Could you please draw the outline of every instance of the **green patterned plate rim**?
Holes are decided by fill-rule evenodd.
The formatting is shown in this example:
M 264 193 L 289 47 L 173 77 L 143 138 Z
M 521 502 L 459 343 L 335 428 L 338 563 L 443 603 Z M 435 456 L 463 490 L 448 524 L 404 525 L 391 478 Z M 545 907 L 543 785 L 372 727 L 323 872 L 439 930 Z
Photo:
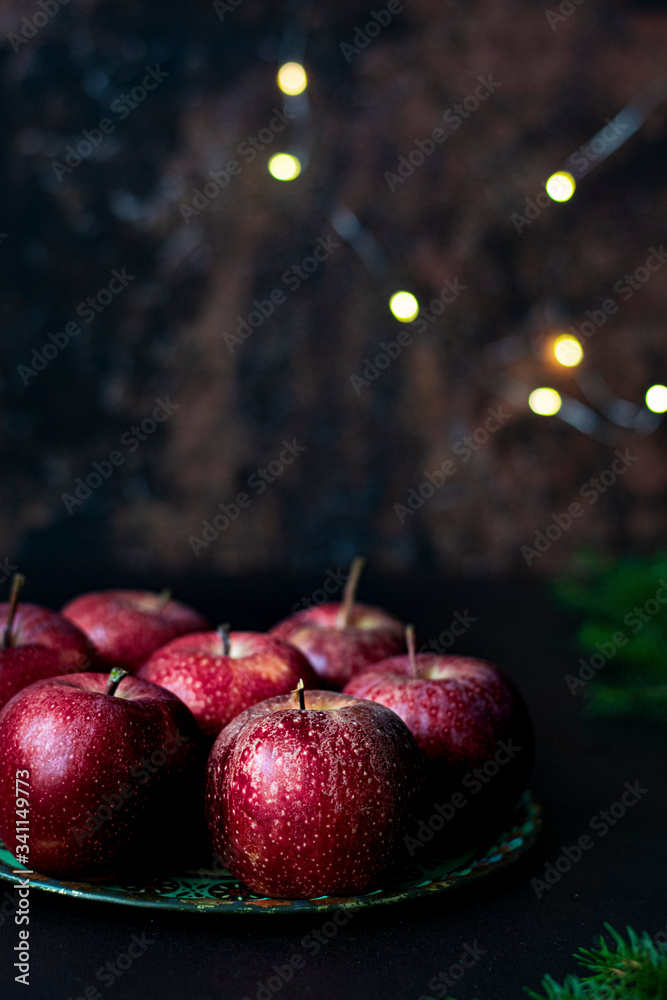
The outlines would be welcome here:
M 310 913 L 363 908 L 427 897 L 466 885 L 491 875 L 513 864 L 533 846 L 542 828 L 542 809 L 530 792 L 526 792 L 516 806 L 507 829 L 497 836 L 491 846 L 470 848 L 457 857 L 415 859 L 385 887 L 366 894 L 345 898 L 328 896 L 304 900 L 285 900 L 262 897 L 251 892 L 218 863 L 216 870 L 197 869 L 156 877 L 143 884 L 128 882 L 96 884 L 63 882 L 37 874 L 29 876 L 30 885 L 35 888 L 77 898 L 144 908 L 205 913 Z M 0 840 L 0 879 L 16 882 L 22 868 Z

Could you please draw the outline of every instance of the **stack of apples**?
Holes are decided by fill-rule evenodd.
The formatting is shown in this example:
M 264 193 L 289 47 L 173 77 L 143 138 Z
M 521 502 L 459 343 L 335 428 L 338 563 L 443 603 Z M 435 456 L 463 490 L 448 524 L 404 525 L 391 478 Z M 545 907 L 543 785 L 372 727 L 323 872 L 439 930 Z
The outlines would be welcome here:
M 519 750 L 488 784 L 492 787 L 475 814 L 481 837 L 492 827 L 498 805 L 512 806 L 527 783 L 532 765 L 533 737 L 529 715 L 518 691 L 497 667 L 477 659 L 415 653 L 414 630 L 384 610 L 355 601 L 362 560 L 355 559 L 340 603 L 327 603 L 295 614 L 264 634 L 211 626 L 200 613 L 165 594 L 120 589 L 82 595 L 57 612 L 18 601 L 23 578 L 15 576 L 9 602 L 0 606 L 0 837 L 17 858 L 36 871 L 68 880 L 105 880 L 187 863 L 205 823 L 210 844 L 235 876 L 261 896 L 288 898 L 351 895 L 373 890 L 402 859 L 407 832 L 475 768 L 483 768 L 507 743 Z M 20 801 L 28 821 L 17 824 L 17 775 L 29 784 Z

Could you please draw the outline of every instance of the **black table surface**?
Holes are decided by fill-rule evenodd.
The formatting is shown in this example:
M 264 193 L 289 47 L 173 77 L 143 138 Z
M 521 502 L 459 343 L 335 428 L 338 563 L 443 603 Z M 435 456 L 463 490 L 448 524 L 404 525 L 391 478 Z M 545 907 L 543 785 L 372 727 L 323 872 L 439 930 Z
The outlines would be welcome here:
M 317 950 L 301 942 L 325 923 L 325 916 L 178 914 L 93 903 L 33 890 L 30 899 L 30 988 L 14 983 L 12 964 L 18 929 L 10 919 L 0 925 L 0 968 L 3 997 L 28 996 L 36 1000 L 161 998 L 267 1000 L 274 997 L 362 1000 L 373 996 L 405 1000 L 444 995 L 445 985 L 427 984 L 459 960 L 467 945 L 479 957 L 448 993 L 459 999 L 510 1000 L 524 996 L 523 985 L 537 990 L 544 972 L 559 979 L 576 968 L 570 953 L 582 944 L 592 944 L 608 922 L 621 930 L 627 925 L 654 933 L 667 929 L 665 828 L 667 821 L 664 760 L 667 740 L 659 728 L 633 723 L 600 724 L 582 717 L 581 701 L 570 693 L 563 678 L 577 663 L 573 621 L 555 610 L 537 581 L 465 581 L 426 576 L 389 579 L 369 574 L 361 595 L 415 622 L 421 642 L 437 637 L 457 610 L 477 619 L 451 651 L 483 656 L 502 665 L 523 689 L 535 722 L 539 749 L 532 784 L 546 811 L 545 831 L 537 847 L 513 869 L 465 891 L 421 901 L 358 912 Z M 231 620 L 236 628 L 266 629 L 322 581 L 271 577 L 239 580 L 178 580 L 174 592 L 217 620 Z M 529 882 L 589 830 L 592 817 L 619 800 L 627 781 L 647 791 L 590 850 L 539 898 Z M 130 580 L 113 572 L 83 573 L 71 578 L 34 571 L 26 599 L 56 607 L 79 591 L 117 585 L 162 585 L 162 580 Z M 135 934 L 143 943 L 143 953 L 118 977 L 97 978 L 98 970 L 127 950 Z M 281 986 L 273 967 L 284 967 L 295 954 L 302 959 L 289 982 Z

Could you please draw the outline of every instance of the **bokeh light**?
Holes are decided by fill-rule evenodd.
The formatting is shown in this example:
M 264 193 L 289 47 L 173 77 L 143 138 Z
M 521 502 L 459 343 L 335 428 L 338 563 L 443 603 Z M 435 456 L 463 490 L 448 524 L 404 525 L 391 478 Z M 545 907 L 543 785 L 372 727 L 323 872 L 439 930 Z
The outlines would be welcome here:
M 660 384 L 655 384 L 647 392 L 645 397 L 646 405 L 652 412 L 659 413 L 667 412 L 667 386 Z
M 281 181 L 289 181 L 294 179 L 301 173 L 301 164 L 298 158 L 290 154 L 278 153 L 271 157 L 268 164 L 269 171 L 274 178 Z
M 576 183 L 573 176 L 569 173 L 565 171 L 560 171 L 553 174 L 546 183 L 546 191 L 550 198 L 557 202 L 564 202 L 570 199 L 574 193 L 576 188 Z
M 402 322 L 410 322 L 418 315 L 419 309 L 419 303 L 414 295 L 405 291 L 400 291 L 393 294 L 389 303 L 390 308 L 395 318 Z
M 564 334 L 556 338 L 553 345 L 553 352 L 558 363 L 566 367 L 574 367 L 580 364 L 583 359 L 583 349 L 581 344 L 578 339 L 568 334 Z
M 288 95 L 294 96 L 300 94 L 305 90 L 308 81 L 306 72 L 304 68 L 301 64 L 294 62 L 289 62 L 282 65 L 279 70 L 277 76 L 278 85 L 282 92 Z
M 562 403 L 561 395 L 553 388 L 541 387 L 532 391 L 528 400 L 531 411 L 539 415 L 547 416 L 556 414 L 560 410 Z

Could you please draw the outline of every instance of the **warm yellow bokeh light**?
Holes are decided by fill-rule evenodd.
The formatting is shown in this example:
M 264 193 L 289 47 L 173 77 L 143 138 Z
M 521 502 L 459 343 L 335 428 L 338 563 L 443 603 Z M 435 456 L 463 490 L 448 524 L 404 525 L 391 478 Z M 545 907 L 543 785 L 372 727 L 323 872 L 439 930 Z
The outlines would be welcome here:
M 560 410 L 562 403 L 561 396 L 556 390 L 551 388 L 542 387 L 534 390 L 529 397 L 529 406 L 534 413 L 545 416 L 556 414 Z
M 418 316 L 419 308 L 419 304 L 415 296 L 408 292 L 400 291 L 393 294 L 389 303 L 390 308 L 395 318 L 402 322 L 410 322 Z
M 667 412 L 667 387 L 661 384 L 655 384 L 647 391 L 645 399 L 647 407 L 653 412 L 658 413 L 662 413 Z
M 278 85 L 282 92 L 289 95 L 294 96 L 303 92 L 307 85 L 307 75 L 305 69 L 301 64 L 294 62 L 289 62 L 282 65 L 279 70 L 277 76 Z
M 546 183 L 546 192 L 552 200 L 559 202 L 564 202 L 570 199 L 575 192 L 576 184 L 573 176 L 569 173 L 565 171 L 560 171 L 553 174 Z
M 274 178 L 281 181 L 289 181 L 296 178 L 301 173 L 301 164 L 297 157 L 290 154 L 280 153 L 271 157 L 268 164 L 269 171 Z
M 580 364 L 583 359 L 583 349 L 581 343 L 573 336 L 566 334 L 557 337 L 554 342 L 553 349 L 554 355 L 558 363 L 566 367 L 574 367 Z

